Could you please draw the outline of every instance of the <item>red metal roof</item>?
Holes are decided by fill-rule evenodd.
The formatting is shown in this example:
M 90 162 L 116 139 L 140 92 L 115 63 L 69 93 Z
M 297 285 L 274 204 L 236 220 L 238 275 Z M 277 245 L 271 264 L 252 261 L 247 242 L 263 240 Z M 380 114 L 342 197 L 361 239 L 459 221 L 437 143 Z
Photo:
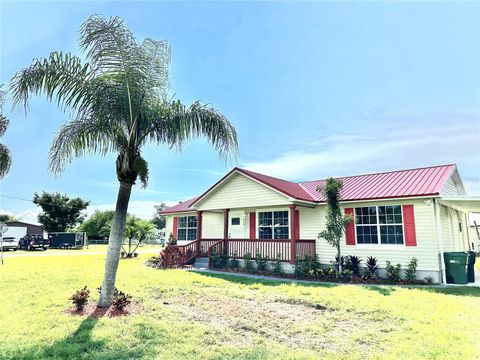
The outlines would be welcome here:
M 430 167 L 371 174 L 343 177 L 338 178 L 343 182 L 343 188 L 341 194 L 342 201 L 381 199 L 435 195 L 439 195 L 445 184 L 455 169 L 456 165 L 444 165 Z M 314 198 L 316 202 L 324 202 L 325 198 L 323 194 L 316 189 L 325 185 L 325 180 L 316 180 L 318 181 L 301 182 L 300 185 Z
M 439 195 L 445 184 L 456 168 L 455 164 L 445 165 L 413 169 L 343 177 L 338 177 L 343 183 L 343 188 L 341 194 L 342 201 L 384 199 L 435 195 Z M 320 180 L 296 183 L 247 170 L 238 168 L 234 168 L 208 190 L 200 196 L 181 203 L 165 210 L 160 214 L 195 211 L 192 205 L 209 193 L 232 174 L 236 172 L 241 173 L 274 189 L 294 199 L 311 202 L 320 203 L 325 201 L 323 194 L 317 189 L 325 184 L 325 180 Z
M 190 206 L 199 198 L 195 197 L 168 208 L 160 212 L 160 214 L 166 214 L 184 212 L 194 211 L 196 210 Z

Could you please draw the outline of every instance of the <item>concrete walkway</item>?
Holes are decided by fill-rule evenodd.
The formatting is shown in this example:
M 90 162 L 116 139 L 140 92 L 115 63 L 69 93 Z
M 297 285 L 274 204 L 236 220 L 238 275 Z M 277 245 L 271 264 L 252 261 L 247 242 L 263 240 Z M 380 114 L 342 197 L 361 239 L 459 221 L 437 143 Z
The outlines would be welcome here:
M 329 282 L 324 282 L 309 280 L 303 280 L 259 275 L 242 273 L 238 273 L 219 271 L 212 270 L 206 269 L 197 269 L 193 268 L 186 270 L 200 273 L 222 275 L 246 278 L 257 280 L 261 280 L 281 282 L 291 283 L 296 284 L 305 284 L 328 285 L 339 285 L 356 286 L 379 287 L 394 287 L 417 288 L 445 288 L 463 286 L 476 286 L 480 287 L 480 277 L 476 277 L 477 281 L 475 283 L 471 283 L 467 285 L 458 285 L 454 284 L 440 285 L 406 285 L 372 284 L 345 283 Z M 480 272 L 475 275 L 480 276 Z

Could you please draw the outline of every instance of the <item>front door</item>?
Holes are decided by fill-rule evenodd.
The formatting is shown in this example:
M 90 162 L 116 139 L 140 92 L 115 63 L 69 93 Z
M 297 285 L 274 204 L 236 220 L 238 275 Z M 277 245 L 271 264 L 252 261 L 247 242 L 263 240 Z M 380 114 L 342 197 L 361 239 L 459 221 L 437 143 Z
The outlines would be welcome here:
M 230 211 L 229 214 L 229 228 L 228 226 L 229 234 L 229 238 L 238 239 L 243 239 L 246 237 L 245 232 L 245 213 L 242 211 Z

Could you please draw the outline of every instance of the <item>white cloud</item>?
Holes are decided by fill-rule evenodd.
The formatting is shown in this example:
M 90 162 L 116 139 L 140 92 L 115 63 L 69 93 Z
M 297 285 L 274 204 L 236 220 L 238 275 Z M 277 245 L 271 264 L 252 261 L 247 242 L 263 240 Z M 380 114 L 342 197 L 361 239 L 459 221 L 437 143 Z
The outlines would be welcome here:
M 354 134 L 333 134 L 320 140 L 307 141 L 296 149 L 286 152 L 268 160 L 246 162 L 242 165 L 248 169 L 270 175 L 293 180 L 310 180 L 319 179 L 329 176 L 353 175 L 363 173 L 451 163 L 460 163 L 465 168 L 460 168 L 461 173 L 478 171 L 480 142 L 478 134 L 467 121 L 446 126 L 419 127 L 397 130 L 384 128 L 375 132 L 370 130 Z M 478 180 L 472 184 L 468 183 L 468 187 L 478 185 Z
M 19 221 L 20 221 L 33 224 L 39 224 L 38 221 L 38 214 L 41 213 L 37 210 L 28 210 L 20 212 L 13 212 L 1 209 L 0 208 L 0 213 L 3 214 L 13 216 Z

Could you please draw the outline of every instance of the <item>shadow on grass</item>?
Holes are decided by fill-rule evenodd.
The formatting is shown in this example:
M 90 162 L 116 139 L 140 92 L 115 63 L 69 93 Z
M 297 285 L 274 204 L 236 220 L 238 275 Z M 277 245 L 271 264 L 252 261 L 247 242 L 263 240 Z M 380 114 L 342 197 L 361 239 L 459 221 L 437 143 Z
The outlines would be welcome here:
M 15 354 L 14 359 L 108 359 L 130 359 L 139 358 L 143 355 L 143 351 L 133 350 L 126 345 L 121 347 L 115 346 L 116 348 L 108 347 L 108 341 L 104 340 L 93 340 L 91 334 L 99 318 L 90 316 L 83 321 L 75 332 L 65 338 L 50 345 L 41 346 L 37 346 L 27 349 L 23 352 Z
M 464 286 L 460 287 L 423 286 L 405 286 L 387 285 L 381 284 L 377 285 L 373 284 L 356 284 L 353 286 L 358 286 L 370 291 L 373 291 L 385 296 L 389 296 L 399 289 L 412 289 L 434 293 L 450 295 L 476 297 L 480 297 L 480 287 L 468 287 Z M 353 284 L 312 282 L 304 282 L 293 279 L 292 280 L 279 278 L 274 280 L 270 279 L 252 278 L 244 277 L 240 275 L 225 273 L 210 273 L 198 271 L 192 271 L 195 273 L 203 276 L 226 280 L 233 283 L 246 285 L 261 284 L 265 286 L 278 286 L 295 283 L 302 286 L 309 287 L 334 287 L 342 285 L 351 285 Z

